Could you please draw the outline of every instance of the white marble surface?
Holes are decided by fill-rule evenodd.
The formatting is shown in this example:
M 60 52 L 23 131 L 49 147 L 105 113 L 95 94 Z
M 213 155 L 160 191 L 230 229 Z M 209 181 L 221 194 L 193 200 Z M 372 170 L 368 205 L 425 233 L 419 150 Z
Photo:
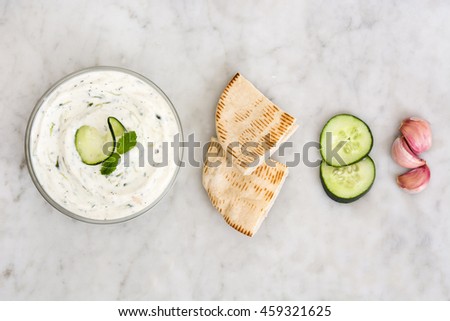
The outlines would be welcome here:
M 450 132 L 450 1 L 444 1 L 161 1 L 32 1 L 0 0 L 0 102 L 3 137 L 0 152 L 0 299 L 162 299 L 368 299 L 450 299 L 450 158 L 448 138 Z M 326 197 L 318 180 L 318 169 L 300 165 L 292 169 L 280 196 L 258 234 L 252 239 L 233 231 L 213 209 L 201 185 L 201 169 L 190 166 L 183 169 L 173 190 L 156 208 L 135 220 L 119 225 L 99 226 L 78 222 L 63 216 L 44 201 L 33 185 L 24 164 L 23 141 L 27 119 L 37 99 L 53 82 L 70 72 L 93 65 L 115 65 L 138 71 L 152 79 L 167 93 L 179 111 L 186 135 L 192 133 L 204 143 L 214 134 L 214 109 L 220 92 L 235 72 L 240 71 L 279 105 L 299 118 L 300 128 L 292 138 L 298 152 L 307 141 L 316 140 L 323 124 L 331 115 L 343 111 L 354 113 L 369 122 L 374 134 L 375 144 L 372 155 L 377 165 L 378 177 L 371 193 L 353 205 L 339 205 Z M 432 180 L 428 189 L 419 195 L 409 196 L 395 186 L 395 175 L 402 171 L 390 159 L 389 150 L 400 120 L 410 114 L 425 117 L 433 124 L 434 146 L 425 156 L 432 170 Z

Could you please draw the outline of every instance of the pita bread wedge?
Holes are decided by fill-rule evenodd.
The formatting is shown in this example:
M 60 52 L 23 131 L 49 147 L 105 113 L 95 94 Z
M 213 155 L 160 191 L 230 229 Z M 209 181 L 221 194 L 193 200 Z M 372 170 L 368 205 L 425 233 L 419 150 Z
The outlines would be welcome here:
M 256 233 L 274 202 L 288 174 L 288 169 L 284 164 L 271 160 L 272 167 L 265 163 L 261 164 L 254 172 L 246 176 L 239 170 L 227 163 L 227 154 L 222 147 L 216 138 L 212 138 L 209 147 L 206 160 L 203 169 L 202 183 L 213 205 L 220 213 L 228 224 L 238 231 L 250 237 Z
M 233 78 L 226 87 L 221 95 L 217 106 L 216 115 L 216 130 L 219 141 L 235 159 L 235 166 L 246 175 L 251 174 L 264 160 L 265 154 L 269 156 L 278 149 L 278 147 L 290 137 L 298 127 L 295 123 L 296 119 L 281 109 L 267 98 L 246 79 L 238 73 Z

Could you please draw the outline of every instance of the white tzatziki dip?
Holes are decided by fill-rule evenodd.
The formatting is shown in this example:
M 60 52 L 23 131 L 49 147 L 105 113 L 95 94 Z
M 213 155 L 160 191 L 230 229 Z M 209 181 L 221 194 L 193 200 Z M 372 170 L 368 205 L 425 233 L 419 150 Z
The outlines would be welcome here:
M 138 213 L 153 204 L 166 191 L 177 171 L 178 154 L 171 145 L 177 134 L 181 134 L 177 116 L 166 98 L 149 83 L 135 75 L 126 71 L 107 67 L 90 69 L 68 78 L 45 97 L 36 114 L 30 130 L 29 155 L 34 173 L 37 180 L 47 195 L 60 206 L 76 215 L 93 220 L 116 220 Z M 114 117 L 122 123 L 127 130 L 136 132 L 138 145 L 125 154 L 114 172 L 109 175 L 100 174 L 101 165 L 87 165 L 83 163 L 75 145 L 75 134 L 80 127 L 87 125 L 95 128 L 101 133 L 109 131 L 107 121 L 108 117 Z M 128 158 L 128 165 L 124 160 L 126 154 Z

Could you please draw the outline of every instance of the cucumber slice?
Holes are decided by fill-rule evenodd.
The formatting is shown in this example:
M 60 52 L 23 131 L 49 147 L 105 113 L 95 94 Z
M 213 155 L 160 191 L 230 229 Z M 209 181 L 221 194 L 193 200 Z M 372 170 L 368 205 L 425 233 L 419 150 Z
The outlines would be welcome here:
M 355 201 L 360 198 L 368 192 L 372 186 L 374 182 L 376 174 L 375 164 L 370 157 L 367 157 L 362 160 L 354 164 L 341 167 L 334 167 L 329 165 L 323 160 L 321 164 L 320 171 L 321 181 L 325 191 L 330 198 L 341 203 L 349 203 Z
M 340 114 L 331 118 L 325 125 L 321 133 L 320 141 L 322 158 L 328 165 L 340 167 L 353 164 L 361 160 L 368 155 L 372 148 L 373 144 L 373 137 L 370 128 L 360 119 L 352 115 L 346 114 Z
M 126 132 L 126 129 L 118 119 L 114 117 L 108 117 L 107 121 L 109 129 L 108 133 L 104 135 L 100 134 L 96 128 L 89 126 L 83 126 L 78 129 L 75 135 L 75 146 L 84 164 L 91 165 L 96 165 L 101 163 L 108 159 L 114 153 L 118 139 Z M 109 146 L 105 145 L 109 143 Z
M 117 118 L 113 117 L 108 117 L 107 122 L 108 122 L 108 126 L 114 138 L 115 143 L 127 130 L 123 125 Z
M 89 126 L 84 126 L 80 127 L 76 132 L 75 137 L 75 143 L 76 149 L 80 156 L 84 164 L 91 165 L 96 165 L 101 163 L 112 155 L 114 151 L 114 142 L 109 148 L 105 148 L 105 144 L 109 142 L 113 142 L 114 140 L 110 132 L 104 135 L 101 134 L 96 128 Z

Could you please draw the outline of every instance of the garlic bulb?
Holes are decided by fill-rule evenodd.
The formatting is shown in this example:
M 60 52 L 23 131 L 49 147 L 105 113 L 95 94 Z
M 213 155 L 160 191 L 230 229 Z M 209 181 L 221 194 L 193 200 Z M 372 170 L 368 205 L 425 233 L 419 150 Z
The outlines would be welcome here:
M 416 168 L 424 165 L 427 163 L 422 159 L 421 159 L 414 154 L 409 147 L 404 137 L 400 136 L 393 142 L 391 150 L 391 154 L 393 159 L 401 166 L 408 168 Z
M 416 117 L 412 117 L 407 119 L 406 119 L 401 123 L 400 130 L 405 139 L 409 146 L 412 152 L 416 154 L 420 154 L 430 148 L 432 144 L 432 137 L 430 125 L 427 121 Z
M 397 177 L 397 183 L 400 188 L 410 193 L 416 193 L 420 192 L 427 187 L 430 179 L 430 171 L 427 165 L 423 165 L 423 166 L 413 169 L 404 174 Z

